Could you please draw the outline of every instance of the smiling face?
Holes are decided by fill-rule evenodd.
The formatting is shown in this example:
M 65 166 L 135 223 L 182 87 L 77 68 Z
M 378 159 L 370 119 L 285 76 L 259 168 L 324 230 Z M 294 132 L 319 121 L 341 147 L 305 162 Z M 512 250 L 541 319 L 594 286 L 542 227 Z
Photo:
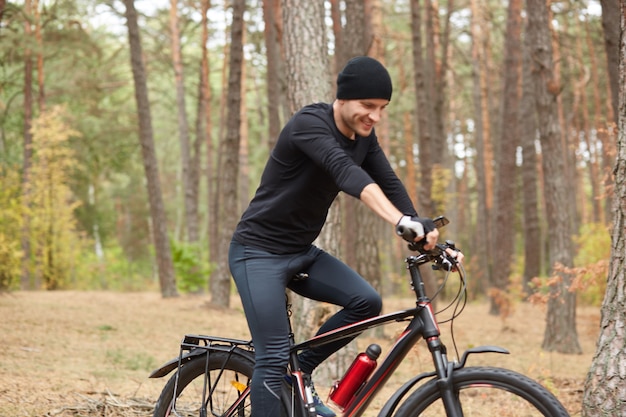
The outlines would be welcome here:
M 382 116 L 383 111 L 389 103 L 389 100 L 383 99 L 366 99 L 344 100 L 338 99 L 333 103 L 334 119 L 338 129 L 347 137 L 354 140 L 357 135 L 365 137 L 370 135 L 375 124 L 379 122 Z

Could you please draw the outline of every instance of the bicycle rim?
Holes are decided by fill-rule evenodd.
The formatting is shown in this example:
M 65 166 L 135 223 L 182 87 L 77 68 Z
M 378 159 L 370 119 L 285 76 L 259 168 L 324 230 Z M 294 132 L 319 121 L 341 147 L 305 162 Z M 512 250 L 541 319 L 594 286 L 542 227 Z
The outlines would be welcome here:
M 253 371 L 253 362 L 239 355 L 230 355 L 226 352 L 212 351 L 208 363 L 206 354 L 195 358 L 183 366 L 178 374 L 178 381 L 176 374 L 171 377 L 161 394 L 155 408 L 153 417 L 184 416 L 199 416 L 203 407 L 206 407 L 206 415 L 213 416 L 245 417 L 250 415 L 250 398 L 247 391 Z M 176 385 L 178 394 L 173 402 L 173 394 Z
M 556 397 L 540 384 L 521 374 L 512 371 L 499 368 L 483 367 L 473 367 L 459 370 L 454 372 L 454 389 L 464 417 L 482 417 L 486 416 L 509 417 L 569 417 L 568 413 Z M 436 381 L 432 380 L 425 384 L 412 394 L 402 405 L 394 416 L 399 417 L 447 417 Z

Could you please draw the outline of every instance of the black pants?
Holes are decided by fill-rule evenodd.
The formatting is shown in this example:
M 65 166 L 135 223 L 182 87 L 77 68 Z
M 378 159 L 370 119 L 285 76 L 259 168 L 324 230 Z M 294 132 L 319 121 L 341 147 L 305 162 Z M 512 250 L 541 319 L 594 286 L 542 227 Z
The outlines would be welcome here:
M 288 334 L 289 330 L 285 305 L 285 291 L 287 287 L 304 297 L 344 307 L 319 328 L 318 334 L 378 315 L 383 307 L 380 295 L 359 275 L 342 262 L 313 245 L 301 253 L 282 255 L 274 254 L 233 241 L 230 246 L 229 265 L 240 295 L 255 348 L 256 362 L 251 387 L 252 417 L 275 417 L 280 415 L 280 392 L 283 378 L 287 370 L 289 349 Z M 310 374 L 318 365 L 336 351 L 347 344 L 349 340 L 345 339 L 302 353 L 299 359 L 302 370 Z M 298 272 L 305 272 L 310 275 L 306 280 L 293 282 L 291 278 Z

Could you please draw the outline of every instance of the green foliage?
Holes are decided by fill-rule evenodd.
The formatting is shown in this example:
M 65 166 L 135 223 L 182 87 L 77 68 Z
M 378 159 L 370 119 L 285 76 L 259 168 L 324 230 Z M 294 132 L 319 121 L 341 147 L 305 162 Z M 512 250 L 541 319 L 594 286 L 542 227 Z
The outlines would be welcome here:
M 606 225 L 595 223 L 590 223 L 582 226 L 580 233 L 574 239 L 577 249 L 577 253 L 575 257 L 575 266 L 584 266 L 589 264 L 593 264 L 600 260 L 610 258 L 611 250 L 611 240 L 610 233 Z
M 605 225 L 597 223 L 592 223 L 583 225 L 579 234 L 574 239 L 577 249 L 577 253 L 574 260 L 576 272 L 576 277 L 575 284 L 579 293 L 580 303 L 599 306 L 604 298 L 608 273 L 608 266 L 611 253 L 611 239 L 610 234 Z
M 18 247 L 17 242 L 10 240 L 4 233 L 0 232 L 0 292 L 15 289 L 19 281 L 18 279 L 20 270 L 20 266 L 21 252 Z
M 0 291 L 3 291 L 15 289 L 19 282 L 21 252 L 20 245 L 21 215 L 21 201 L 19 195 L 20 191 L 19 176 L 19 171 L 10 169 L 5 171 L 0 171 Z
M 452 179 L 452 171 L 439 165 L 433 166 L 432 181 L 433 181 L 432 188 L 432 197 L 436 210 L 436 214 L 442 213 L 446 212 L 445 206 L 450 197 L 448 189 Z
M 77 230 L 74 212 L 79 203 L 73 195 L 68 185 L 71 172 L 77 164 L 76 155 L 67 145 L 68 137 L 79 134 L 70 127 L 63 107 L 58 106 L 42 113 L 33 123 L 32 131 L 33 139 L 32 147 L 33 155 L 32 165 L 26 183 L 24 206 L 28 222 L 28 234 L 30 241 L 30 255 L 28 259 L 31 275 L 40 278 L 45 289 L 58 289 L 66 287 L 74 270 L 76 261 L 85 247 L 86 241 Z
M 156 288 L 156 283 L 153 277 L 153 264 L 149 259 L 135 260 L 129 259 L 122 247 L 117 245 L 104 248 L 104 254 L 102 258 L 98 258 L 93 250 L 83 252 L 77 263 L 77 268 L 70 286 L 75 289 L 84 290 L 140 291 Z
M 177 286 L 180 292 L 199 292 L 207 288 L 208 277 L 213 269 L 208 261 L 208 255 L 203 253 L 202 245 L 195 243 L 188 243 L 171 241 L 172 258 L 177 279 Z
M 585 305 L 600 306 L 603 300 L 606 289 L 609 261 L 611 253 L 611 245 L 610 236 L 605 225 L 595 223 L 591 223 L 582 226 L 579 234 L 573 238 L 576 245 L 576 255 L 574 261 L 575 267 L 569 268 L 558 264 L 554 266 L 554 274 L 550 277 L 538 277 L 533 280 L 532 285 L 536 292 L 532 297 L 533 302 L 545 303 L 551 295 L 551 289 L 561 284 L 561 276 L 565 275 L 571 277 L 571 284 L 568 290 L 577 293 L 579 303 Z

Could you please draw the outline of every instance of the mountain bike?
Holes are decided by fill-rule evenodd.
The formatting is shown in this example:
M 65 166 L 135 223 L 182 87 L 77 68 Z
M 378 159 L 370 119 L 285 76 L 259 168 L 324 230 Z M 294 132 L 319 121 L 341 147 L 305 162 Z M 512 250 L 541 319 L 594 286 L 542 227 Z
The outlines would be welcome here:
M 489 366 L 466 366 L 470 356 L 483 353 L 510 354 L 506 349 L 495 346 L 483 346 L 470 348 L 461 355 L 459 360 L 449 360 L 446 347 L 440 337 L 440 327 L 432 303 L 451 276 L 459 276 L 459 282 L 456 294 L 443 310 L 451 310 L 449 321 L 450 326 L 463 310 L 467 299 L 465 272 L 454 256 L 455 244 L 448 240 L 429 252 L 417 243 L 409 243 L 409 248 L 419 253 L 405 259 L 410 278 L 410 285 L 416 297 L 416 304 L 412 308 L 378 316 L 316 336 L 297 344 L 292 331 L 289 336 L 291 345 L 289 367 L 282 389 L 283 417 L 316 417 L 310 388 L 305 382 L 298 364 L 298 352 L 348 337 L 355 337 L 372 328 L 398 322 L 408 322 L 388 353 L 371 374 L 346 401 L 338 414 L 347 417 L 362 416 L 374 398 L 418 341 L 424 340 L 432 357 L 433 370 L 413 376 L 391 395 L 379 411 L 378 417 L 393 417 L 442 416 L 450 417 L 487 416 L 522 416 L 567 417 L 568 412 L 553 394 L 537 382 L 515 371 Z M 150 378 L 163 377 L 176 370 L 163 389 L 154 409 L 154 417 L 177 416 L 208 416 L 239 417 L 251 415 L 249 388 L 255 362 L 253 341 L 224 337 L 189 334 L 183 338 L 178 356 L 151 373 Z M 431 264 L 432 268 L 444 272 L 443 282 L 432 298 L 427 297 L 419 266 Z M 435 219 L 438 229 L 449 222 L 444 216 Z M 407 230 L 397 230 L 408 241 L 414 240 Z M 452 332 L 452 339 L 457 359 L 459 354 Z M 295 279 L 302 279 L 307 274 L 301 274 Z

